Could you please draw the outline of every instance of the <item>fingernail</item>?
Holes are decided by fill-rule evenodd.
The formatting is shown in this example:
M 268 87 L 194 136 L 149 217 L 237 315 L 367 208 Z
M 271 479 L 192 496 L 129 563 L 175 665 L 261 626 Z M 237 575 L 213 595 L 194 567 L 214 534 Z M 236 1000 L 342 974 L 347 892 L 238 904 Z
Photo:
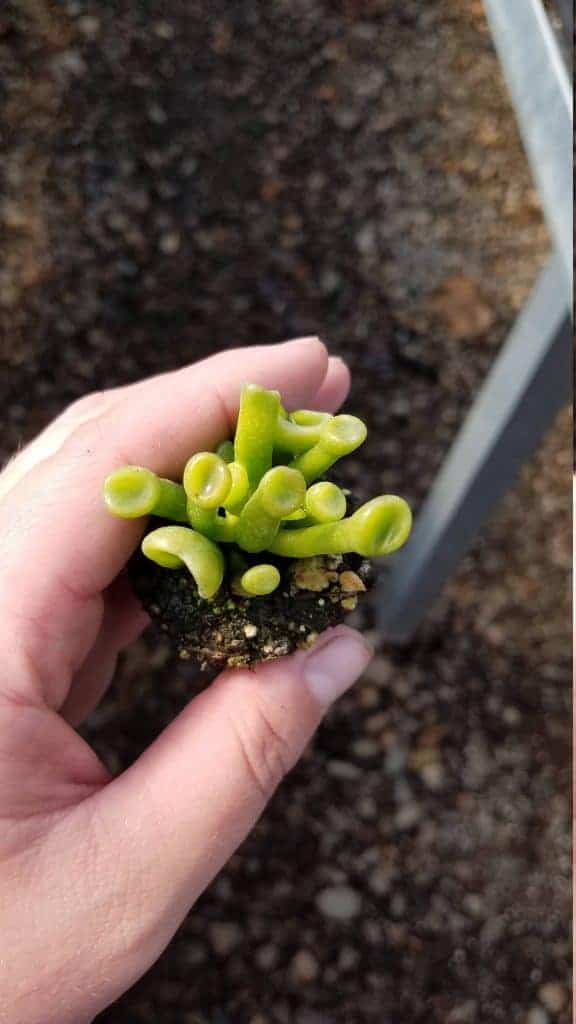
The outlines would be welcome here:
M 312 341 L 312 343 L 316 343 L 320 341 L 319 337 L 315 335 L 311 336 L 306 336 L 298 338 L 290 339 L 281 344 L 288 346 L 297 345 L 309 345 Z
M 373 652 L 358 633 L 350 630 L 335 634 L 310 651 L 304 663 L 303 674 L 307 686 L 312 695 L 320 704 L 328 706 L 344 693 L 360 676 L 371 660 Z

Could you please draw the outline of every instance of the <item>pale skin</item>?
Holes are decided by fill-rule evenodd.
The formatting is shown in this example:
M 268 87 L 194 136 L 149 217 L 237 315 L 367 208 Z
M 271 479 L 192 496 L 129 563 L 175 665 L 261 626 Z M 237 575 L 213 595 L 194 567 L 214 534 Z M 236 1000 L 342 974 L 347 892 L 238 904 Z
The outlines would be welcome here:
M 116 519 L 107 514 L 101 499 L 102 480 L 118 465 L 143 464 L 162 476 L 178 478 L 191 452 L 212 449 L 231 433 L 242 383 L 247 380 L 280 390 L 286 407 L 336 411 L 348 392 L 349 374 L 341 360 L 330 358 L 318 339 L 303 339 L 282 345 L 226 352 L 183 370 L 87 397 L 74 404 L 9 464 L 0 477 L 0 993 L 0 1024 L 86 1024 L 138 979 L 161 953 L 191 907 L 250 830 L 283 777 L 301 755 L 331 702 L 354 682 L 369 662 L 371 651 L 357 633 L 342 626 L 322 636 L 313 650 L 248 671 L 226 672 L 188 706 L 128 770 L 114 778 L 74 728 L 100 701 L 112 678 L 119 652 L 138 636 L 148 622 L 120 572 L 142 536 L 143 522 Z

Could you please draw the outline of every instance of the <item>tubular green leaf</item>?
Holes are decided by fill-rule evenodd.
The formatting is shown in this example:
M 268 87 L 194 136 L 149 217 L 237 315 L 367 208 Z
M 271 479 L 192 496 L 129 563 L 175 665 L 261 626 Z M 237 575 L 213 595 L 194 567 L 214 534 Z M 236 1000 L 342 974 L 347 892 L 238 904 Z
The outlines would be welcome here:
M 161 566 L 170 569 L 179 569 L 184 565 L 192 575 L 198 588 L 199 597 L 209 599 L 215 596 L 223 581 L 225 564 L 223 555 L 219 547 L 207 538 L 186 527 L 178 526 L 166 526 L 153 531 L 145 536 L 141 546 L 144 555 Z
M 275 566 L 267 564 L 261 564 L 252 567 L 244 572 L 241 576 L 236 579 L 234 589 L 243 596 L 249 597 L 266 596 L 272 593 L 278 588 L 281 578 L 279 570 Z
M 232 476 L 228 465 L 217 454 L 209 452 L 200 452 L 193 456 L 186 465 L 183 476 L 183 486 L 190 501 L 204 510 L 212 510 L 224 505 L 232 486 Z
M 312 485 L 306 492 L 305 507 L 311 520 L 318 523 L 335 522 L 343 519 L 346 514 L 347 502 L 343 491 L 334 482 L 322 481 Z
M 320 439 L 313 447 L 293 460 L 291 466 L 301 471 L 308 483 L 325 474 L 330 467 L 339 459 L 357 449 L 366 439 L 367 431 L 363 422 L 357 417 L 346 415 L 339 415 L 331 419 L 322 429 Z
M 152 514 L 157 516 L 182 522 L 187 522 L 186 503 L 186 494 L 181 486 L 169 480 L 161 478 L 145 467 L 135 466 L 124 466 L 114 471 L 105 479 L 103 492 L 106 505 L 109 511 L 116 516 L 123 518 L 136 518 Z
M 243 387 L 234 444 L 234 458 L 247 472 L 251 490 L 255 490 L 264 475 L 272 465 L 275 427 L 279 417 L 280 403 L 280 394 L 276 391 L 269 391 L 257 385 L 247 384 Z
M 285 529 L 279 532 L 270 549 L 274 554 L 291 558 L 304 558 L 327 554 L 341 554 L 354 552 L 364 557 L 376 557 L 392 553 L 404 544 L 410 533 L 412 521 L 410 508 L 402 498 L 392 495 L 385 495 L 373 499 L 356 511 L 353 516 L 335 523 L 326 523 L 299 529 Z
M 295 511 L 288 516 L 283 517 L 283 523 L 299 523 L 304 521 L 307 519 L 307 515 L 306 510 L 303 508 Z
M 264 476 L 255 492 L 245 505 L 239 517 L 235 537 L 236 543 L 246 551 L 255 553 L 270 547 L 279 528 L 281 520 L 302 506 L 305 498 L 306 490 L 305 480 L 297 470 L 284 466 L 278 466 L 269 470 Z
M 332 419 L 332 414 L 315 410 L 297 410 L 288 415 L 291 421 L 300 426 L 310 427 L 311 426 L 322 426 Z
M 278 418 L 274 439 L 275 447 L 282 451 L 296 455 L 307 451 L 319 441 L 326 423 L 332 419 L 330 414 L 315 414 L 323 418 L 307 424 L 299 424 L 292 419 Z
M 238 463 L 232 462 L 228 467 L 231 475 L 232 485 L 229 493 L 223 505 L 225 509 L 238 514 L 242 509 L 249 496 L 250 486 L 248 476 L 244 467 Z

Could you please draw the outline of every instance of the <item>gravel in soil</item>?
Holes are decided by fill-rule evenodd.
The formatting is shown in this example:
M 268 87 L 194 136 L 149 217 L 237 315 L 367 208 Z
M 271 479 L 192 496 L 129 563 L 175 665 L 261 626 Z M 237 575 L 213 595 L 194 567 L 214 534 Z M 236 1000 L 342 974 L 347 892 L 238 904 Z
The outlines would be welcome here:
M 89 0 L 7 0 L 0 11 L 0 98 L 4 153 L 0 181 L 0 397 L 4 412 L 2 454 L 7 456 L 72 399 L 235 345 L 319 332 L 351 364 L 355 379 L 350 408 L 366 417 L 371 434 L 360 458 L 348 461 L 346 481 L 361 499 L 379 491 L 399 491 L 417 508 L 547 253 L 548 242 L 478 0 L 278 0 L 274 3 L 231 4 L 221 0 L 142 0 L 137 4 Z M 257 828 L 198 904 L 157 966 L 100 1021 L 249 1024 L 547 1024 L 569 1020 L 569 656 L 568 605 L 570 422 L 565 414 L 474 546 L 411 647 L 384 648 L 360 685 L 332 713 L 300 765 L 282 786 Z M 86 725 L 86 735 L 114 771 L 130 763 L 185 704 L 195 681 L 193 668 L 149 636 L 128 651 L 110 695 Z M 373 637 L 374 597 L 356 619 Z

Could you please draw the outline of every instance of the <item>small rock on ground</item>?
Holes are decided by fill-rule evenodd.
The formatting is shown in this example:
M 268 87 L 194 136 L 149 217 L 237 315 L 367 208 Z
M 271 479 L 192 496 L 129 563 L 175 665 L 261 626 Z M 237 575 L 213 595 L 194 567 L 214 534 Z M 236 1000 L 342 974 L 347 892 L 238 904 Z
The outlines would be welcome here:
M 550 1024 L 550 1018 L 548 1013 L 542 1007 L 533 1007 L 528 1013 L 523 1024 Z
M 319 967 L 317 959 L 310 950 L 302 949 L 296 953 L 291 962 L 290 967 L 290 972 L 292 980 L 298 985 L 310 983 L 317 978 L 319 971 Z
M 550 981 L 541 985 L 538 991 L 538 996 L 540 1001 L 546 1009 L 553 1013 L 557 1013 L 561 1012 L 565 1005 L 567 1000 L 567 993 L 565 988 L 560 982 L 554 981 Z
M 355 890 L 347 886 L 335 886 L 326 888 L 319 893 L 316 901 L 318 908 L 324 916 L 335 920 L 346 921 L 355 917 L 360 913 L 362 902 L 361 895 Z
M 242 939 L 242 932 L 238 925 L 231 922 L 218 922 L 211 925 L 209 929 L 209 936 L 211 944 L 215 952 L 222 956 L 227 956 L 233 949 L 239 945 Z

